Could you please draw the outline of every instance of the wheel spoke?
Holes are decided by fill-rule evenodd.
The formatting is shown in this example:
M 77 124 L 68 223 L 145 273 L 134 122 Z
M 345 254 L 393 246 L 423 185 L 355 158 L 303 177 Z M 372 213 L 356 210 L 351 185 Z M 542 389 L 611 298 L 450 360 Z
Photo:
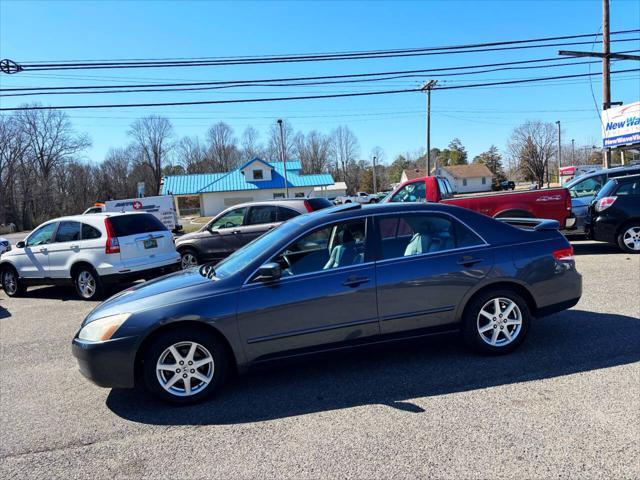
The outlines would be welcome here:
M 191 343 L 189 350 L 185 358 L 186 361 L 192 361 L 196 350 L 197 345 L 194 341 L 193 343 Z
M 180 360 L 183 360 L 183 358 L 178 352 L 174 345 L 168 348 L 177 364 Z
M 480 333 L 485 333 L 487 331 L 491 330 L 493 328 L 493 324 L 491 323 L 490 323 L 483 327 L 482 327 L 479 329 Z
M 501 331 L 509 342 L 510 341 L 512 340 L 512 337 L 508 330 L 508 328 L 503 329 L 505 330 L 501 330 Z
M 492 321 L 494 317 L 494 315 L 492 315 L 487 312 L 484 309 L 480 311 L 480 314 L 489 320 Z
M 491 339 L 491 344 L 494 345 L 495 345 L 499 334 L 499 330 L 497 329 L 498 328 L 494 329 Z
M 509 314 L 512 312 L 516 305 L 515 302 L 513 302 L 509 304 L 509 305 L 505 310 L 503 313 L 504 318 L 508 318 Z
M 187 379 L 183 379 L 183 381 L 185 389 L 185 394 L 190 395 L 191 393 L 191 378 L 189 377 L 185 378 Z
M 501 314 L 500 302 L 498 298 L 497 298 L 495 299 L 494 300 L 494 315 L 496 315 L 497 316 L 500 312 Z
M 196 361 L 195 360 L 192 366 L 192 367 L 196 369 L 208 364 L 212 363 L 213 359 L 210 357 L 206 357 L 206 358 Z
M 506 323 L 507 326 L 517 325 L 521 325 L 522 321 L 519 319 L 508 319 Z
M 156 367 L 160 370 L 175 372 L 175 370 L 177 367 L 177 365 L 176 364 L 172 365 L 166 364 L 160 364 Z
M 206 384 L 209 383 L 209 379 L 204 375 L 198 371 L 196 369 L 196 371 L 193 375 L 192 373 L 192 377 Z
M 181 379 L 180 375 L 176 374 L 174 374 L 172 378 L 169 381 L 162 385 L 164 389 L 169 390 L 177 381 Z

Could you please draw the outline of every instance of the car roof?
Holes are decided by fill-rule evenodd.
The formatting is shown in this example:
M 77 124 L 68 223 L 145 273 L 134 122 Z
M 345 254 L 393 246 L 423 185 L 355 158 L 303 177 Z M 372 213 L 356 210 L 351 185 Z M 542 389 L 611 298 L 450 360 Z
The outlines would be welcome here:
M 616 177 L 609 179 L 609 181 L 613 181 L 617 183 L 623 183 L 636 181 L 640 179 L 640 174 L 634 174 L 632 175 L 631 175 Z
M 255 206 L 263 205 L 284 206 L 293 206 L 287 204 L 294 204 L 292 205 L 300 204 L 301 208 L 303 205 L 305 200 L 309 200 L 312 198 L 284 198 L 282 199 L 264 200 L 239 203 L 228 207 L 219 213 L 222 213 L 234 209 Z M 312 197 L 315 198 L 322 198 L 320 197 Z
M 81 214 L 65 216 L 51 219 L 41 223 L 40 225 L 42 225 L 53 222 L 68 221 L 85 221 L 95 219 L 102 219 L 110 217 L 120 216 L 127 215 L 131 215 L 148 214 L 148 212 L 97 212 L 99 213 L 85 214 Z
M 615 167 L 607 169 L 601 169 L 590 172 L 584 174 L 574 178 L 568 182 L 563 186 L 570 187 L 582 180 L 604 174 L 608 174 L 622 172 L 629 170 L 636 169 L 640 170 L 640 165 L 633 164 L 635 165 L 627 165 Z

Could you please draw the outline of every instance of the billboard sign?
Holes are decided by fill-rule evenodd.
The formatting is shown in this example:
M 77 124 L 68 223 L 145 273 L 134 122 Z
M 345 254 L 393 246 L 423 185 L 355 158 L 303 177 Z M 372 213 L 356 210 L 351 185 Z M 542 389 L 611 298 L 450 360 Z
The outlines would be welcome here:
M 603 111 L 602 118 L 602 125 L 603 147 L 614 147 L 631 144 L 640 143 L 640 101 L 634 103 L 612 108 Z

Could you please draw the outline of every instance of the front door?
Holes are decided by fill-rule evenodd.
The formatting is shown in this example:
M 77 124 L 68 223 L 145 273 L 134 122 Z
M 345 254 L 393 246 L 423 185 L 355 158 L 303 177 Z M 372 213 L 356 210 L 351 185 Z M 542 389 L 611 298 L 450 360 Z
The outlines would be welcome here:
M 219 217 L 215 218 L 207 227 L 207 236 L 201 240 L 201 250 L 205 260 L 219 260 L 224 258 L 238 249 L 242 246 L 241 230 L 247 210 L 247 207 L 239 207 L 222 213 Z
M 70 278 L 70 272 L 69 268 L 70 264 L 71 256 L 80 252 L 81 240 L 80 234 L 81 232 L 81 226 L 80 222 L 70 221 L 61 221 L 56 232 L 55 241 L 49 245 L 49 276 L 52 278 Z
M 380 330 L 377 314 L 374 265 L 368 251 L 366 237 L 367 227 L 365 218 L 353 221 L 341 222 L 319 228 L 303 236 L 288 246 L 273 259 L 281 264 L 284 272 L 279 280 L 267 283 L 252 278 L 239 292 L 238 312 L 239 329 L 249 361 L 273 357 L 285 351 L 299 353 L 352 341 L 379 334 Z
M 57 221 L 43 225 L 27 237 L 25 247 L 15 260 L 15 265 L 18 271 L 19 276 L 26 278 L 39 279 L 45 278 L 49 276 L 49 249 L 53 239 L 57 225 Z
M 438 213 L 414 212 L 376 217 L 379 238 L 378 261 L 376 261 L 378 305 L 382 333 L 390 333 L 441 327 L 455 322 L 455 309 L 468 291 L 488 274 L 493 264 L 493 256 L 491 250 L 480 237 L 451 216 Z

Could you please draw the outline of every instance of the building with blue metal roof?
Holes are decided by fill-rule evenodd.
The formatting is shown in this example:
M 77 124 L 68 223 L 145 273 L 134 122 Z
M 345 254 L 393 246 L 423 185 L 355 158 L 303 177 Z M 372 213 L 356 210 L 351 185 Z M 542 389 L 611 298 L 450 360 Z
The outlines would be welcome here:
M 164 177 L 161 194 L 171 194 L 177 197 L 184 196 L 199 196 L 201 216 L 212 216 L 234 204 L 251 201 L 260 201 L 284 198 L 285 194 L 285 185 L 284 164 L 280 162 L 267 162 L 259 158 L 254 158 L 238 168 L 229 172 L 221 173 L 181 175 L 172 175 Z M 315 195 L 322 194 L 323 188 L 335 184 L 331 174 L 302 174 L 300 161 L 286 161 L 286 175 L 290 197 L 307 197 Z

